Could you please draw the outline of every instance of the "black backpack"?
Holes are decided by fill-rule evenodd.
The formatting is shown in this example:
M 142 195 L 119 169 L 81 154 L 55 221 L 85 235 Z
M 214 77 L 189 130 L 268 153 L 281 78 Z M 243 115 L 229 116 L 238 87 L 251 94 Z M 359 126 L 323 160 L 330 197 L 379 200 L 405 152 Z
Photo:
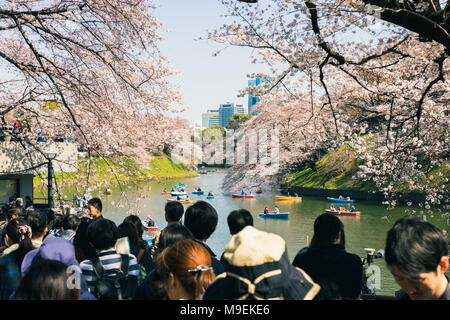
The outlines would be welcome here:
M 97 281 L 94 290 L 93 295 L 97 297 L 100 300 L 120 300 L 131 299 L 133 296 L 137 287 L 137 276 L 128 276 L 129 256 L 125 254 L 121 254 L 121 260 L 120 269 L 110 275 L 106 274 L 98 256 L 91 260 L 94 271 L 97 277 Z

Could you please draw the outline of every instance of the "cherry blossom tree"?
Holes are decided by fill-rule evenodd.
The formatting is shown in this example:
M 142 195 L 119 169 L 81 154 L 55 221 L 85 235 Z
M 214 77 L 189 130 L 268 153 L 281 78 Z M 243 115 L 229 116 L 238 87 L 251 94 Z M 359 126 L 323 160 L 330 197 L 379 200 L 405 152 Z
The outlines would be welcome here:
M 91 156 L 95 155 L 105 158 L 112 155 L 121 155 L 131 157 L 145 157 L 150 152 L 171 147 L 170 130 L 181 125 L 181 120 L 163 115 L 176 112 L 180 101 L 180 95 L 169 86 L 168 77 L 175 73 L 168 66 L 168 62 L 159 50 L 158 43 L 162 39 L 158 32 L 161 25 L 154 16 L 155 8 L 153 1 L 131 0 L 89 0 L 71 1 L 63 0 L 49 1 L 41 0 L 25 1 L 0 1 L 0 71 L 2 75 L 0 83 L 0 117 L 5 123 L 5 116 L 12 113 L 32 120 L 32 131 L 40 130 L 50 137 L 60 133 L 70 138 Z M 32 147 L 39 148 L 32 138 L 25 141 Z M 49 102 L 53 104 L 53 108 L 46 107 Z
M 432 1 L 339 1 L 322 0 L 314 1 L 290 1 L 284 0 L 262 1 L 251 5 L 232 0 L 220 0 L 228 12 L 230 22 L 218 30 L 208 32 L 206 38 L 224 46 L 219 52 L 229 46 L 254 48 L 253 62 L 270 65 L 270 75 L 253 74 L 248 77 L 271 77 L 274 81 L 266 81 L 257 87 L 242 90 L 242 94 L 250 93 L 263 98 L 248 125 L 258 127 L 278 125 L 282 136 L 289 145 L 281 162 L 286 164 L 285 168 L 344 142 L 349 143 L 365 162 L 356 179 L 371 179 L 386 195 L 390 206 L 396 205 L 393 192 L 401 187 L 410 186 L 410 191 L 420 191 L 427 194 L 426 208 L 433 204 L 448 206 L 448 177 L 440 175 L 448 171 L 449 81 L 449 42 L 448 3 Z

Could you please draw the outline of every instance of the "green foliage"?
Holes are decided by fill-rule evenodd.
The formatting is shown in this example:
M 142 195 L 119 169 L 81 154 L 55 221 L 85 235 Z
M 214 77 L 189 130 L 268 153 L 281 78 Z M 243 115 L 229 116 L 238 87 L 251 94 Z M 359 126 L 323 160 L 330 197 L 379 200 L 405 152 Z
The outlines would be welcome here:
M 224 127 L 219 126 L 215 126 L 213 127 L 202 130 L 202 139 L 203 141 L 208 140 L 214 141 L 218 132 L 218 129 L 221 133 L 223 138 L 224 137 L 226 136 L 225 129 Z
M 226 127 L 228 129 L 238 130 L 241 126 L 244 123 L 250 119 L 251 117 L 250 115 L 240 114 L 238 113 L 233 115 L 233 117 L 229 119 L 229 122 Z
M 56 110 L 61 107 L 60 106 L 56 101 L 48 101 L 41 107 L 43 109 Z

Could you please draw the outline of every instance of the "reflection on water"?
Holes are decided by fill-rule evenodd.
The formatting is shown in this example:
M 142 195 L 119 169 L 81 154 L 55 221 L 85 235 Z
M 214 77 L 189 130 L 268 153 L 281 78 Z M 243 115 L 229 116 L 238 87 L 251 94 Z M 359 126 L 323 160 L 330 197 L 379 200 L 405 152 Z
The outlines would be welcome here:
M 161 195 L 164 189 L 170 190 L 172 186 L 181 182 L 187 185 L 190 196 L 193 201 L 203 200 L 211 203 L 217 210 L 219 217 L 218 227 L 207 243 L 219 257 L 222 253 L 225 246 L 231 238 L 226 220 L 229 213 L 234 210 L 244 208 L 250 211 L 254 218 L 254 226 L 259 229 L 277 234 L 284 238 L 286 242 L 289 256 L 292 261 L 299 250 L 307 245 L 312 238 L 314 220 L 330 205 L 325 198 L 304 197 L 302 202 L 275 202 L 276 192 L 265 193 L 257 196 L 257 199 L 248 199 L 232 198 L 230 194 L 224 194 L 220 187 L 224 178 L 224 173 L 218 172 L 187 179 L 148 183 L 137 186 L 122 187 L 127 200 L 120 196 L 120 190 L 114 189 L 112 195 L 99 194 L 104 204 L 103 216 L 120 224 L 129 212 L 138 213 L 143 219 L 149 214 L 161 228 L 165 226 L 164 209 L 168 196 Z M 387 214 L 386 209 L 377 202 L 357 202 L 354 207 L 362 213 L 360 217 L 343 216 L 339 217 L 345 226 L 346 246 L 347 251 L 365 257 L 366 255 L 364 248 L 384 249 L 386 234 L 396 220 L 404 216 L 404 208 L 397 208 L 391 211 L 392 220 L 388 222 L 380 218 Z M 382 259 L 378 259 L 373 263 L 381 268 L 381 289 L 376 292 L 382 294 L 393 295 L 395 291 L 399 289 Z M 290 212 L 290 219 L 263 219 L 258 217 L 266 205 L 272 211 L 275 205 L 279 207 L 280 212 Z M 215 199 L 207 200 L 206 196 L 190 195 L 194 187 L 201 187 L 205 194 L 212 190 L 215 194 Z M 432 222 L 441 228 L 445 228 L 445 222 L 436 216 Z

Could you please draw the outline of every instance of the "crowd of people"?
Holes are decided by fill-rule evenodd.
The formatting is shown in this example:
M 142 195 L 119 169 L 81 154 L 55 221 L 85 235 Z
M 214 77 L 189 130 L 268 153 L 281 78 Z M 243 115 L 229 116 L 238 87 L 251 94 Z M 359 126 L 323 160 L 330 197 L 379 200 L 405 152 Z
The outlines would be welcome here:
M 24 210 L 20 203 L 2 213 L 0 260 L 0 300 L 118 300 L 122 299 L 145 300 L 236 300 L 240 299 L 335 300 L 360 300 L 363 292 L 364 262 L 358 255 L 346 251 L 344 225 L 338 217 L 330 214 L 319 215 L 314 222 L 314 235 L 309 246 L 299 250 L 291 264 L 285 240 L 277 235 L 254 228 L 252 213 L 244 209 L 231 211 L 226 219 L 231 237 L 220 257 L 206 244 L 218 225 L 218 213 L 209 202 L 199 201 L 185 209 L 178 201 L 168 202 L 165 206 L 165 219 L 168 225 L 149 243 L 142 238 L 144 230 L 141 219 L 134 215 L 127 216 L 120 225 L 102 216 L 102 200 L 93 197 L 88 203 L 89 216 L 79 216 L 75 214 L 58 215 L 50 209 Z M 445 273 L 449 266 L 447 234 L 428 222 L 418 218 L 405 218 L 397 221 L 389 231 L 386 238 L 385 261 L 394 278 L 401 288 L 396 294 L 397 299 L 431 300 L 435 299 L 450 300 L 449 280 Z M 125 253 L 117 243 L 126 236 L 130 249 Z
M 59 130 L 53 135 L 55 136 L 50 136 L 44 132 L 40 130 L 32 130 L 29 124 L 16 121 L 14 123 L 9 125 L 7 124 L 0 125 L 0 142 L 5 141 L 21 141 L 25 140 L 41 142 L 46 142 L 49 140 L 56 142 L 72 142 L 72 139 L 67 137 L 63 130 Z

